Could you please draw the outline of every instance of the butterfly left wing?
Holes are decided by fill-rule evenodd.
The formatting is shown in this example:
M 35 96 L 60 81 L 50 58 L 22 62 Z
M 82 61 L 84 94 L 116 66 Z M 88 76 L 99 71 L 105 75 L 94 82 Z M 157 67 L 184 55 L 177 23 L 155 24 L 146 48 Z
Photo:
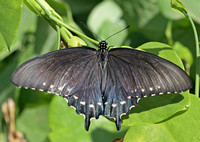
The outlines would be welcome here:
M 17 68 L 11 77 L 11 81 L 17 86 L 28 89 L 44 91 L 50 93 L 59 95 L 63 97 L 68 100 L 68 105 L 75 107 L 77 113 L 85 115 L 85 129 L 88 130 L 91 118 L 93 117 L 98 118 L 103 112 L 102 94 L 100 89 L 101 73 L 99 68 L 99 64 L 97 60 L 97 51 L 90 48 L 84 47 L 78 48 L 70 48 L 51 52 L 32 59 L 24 63 Z
M 136 106 L 139 98 L 156 95 L 169 93 L 173 93 L 185 91 L 191 88 L 192 82 L 188 75 L 178 66 L 164 59 L 149 53 L 132 49 L 122 48 L 118 48 L 109 51 L 107 65 L 105 69 L 105 86 L 104 90 L 105 110 L 104 115 L 109 117 L 114 117 L 118 131 L 120 129 L 121 121 L 121 115 L 129 113 L 131 107 Z

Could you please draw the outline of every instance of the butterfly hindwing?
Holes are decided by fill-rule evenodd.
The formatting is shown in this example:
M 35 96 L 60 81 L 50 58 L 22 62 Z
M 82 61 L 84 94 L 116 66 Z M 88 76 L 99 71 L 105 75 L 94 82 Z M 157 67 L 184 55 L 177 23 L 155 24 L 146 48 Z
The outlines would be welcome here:
M 84 70 L 86 71 L 84 72 L 90 71 L 86 74 L 88 75 L 83 75 L 87 78 L 84 78 L 84 83 L 81 83 L 81 87 L 75 86 L 75 88 L 80 88 L 75 90 L 72 95 L 70 94 L 67 96 L 64 97 L 68 99 L 68 102 L 69 106 L 76 106 L 76 112 L 79 114 L 84 114 L 85 118 L 85 129 L 87 130 L 89 129 L 90 121 L 91 118 L 95 118 L 98 119 L 100 115 L 103 115 L 103 109 L 102 94 L 100 88 L 101 82 L 101 73 L 99 65 L 97 61 L 98 60 L 93 60 L 93 63 L 86 65 Z
M 103 109 L 102 96 L 100 89 L 101 74 L 97 60 L 97 51 L 90 48 L 82 47 L 80 48 L 72 48 L 54 51 L 32 59 L 24 63 L 18 67 L 11 77 L 11 81 L 16 85 L 23 88 L 43 91 L 54 94 L 57 94 L 67 99 L 69 106 L 75 107 L 77 113 L 85 115 L 85 127 L 87 131 L 92 117 L 98 118 L 103 113 Z
M 129 75 L 119 71 L 121 70 L 125 70 L 121 66 L 119 70 L 118 65 L 119 64 L 115 62 L 112 58 L 113 57 L 108 57 L 108 61 L 105 75 L 106 79 L 106 85 L 104 93 L 105 106 L 105 110 L 104 115 L 108 117 L 108 118 L 112 118 L 112 116 L 115 120 L 117 128 L 119 131 L 121 124 L 121 117 L 124 113 L 125 114 L 129 113 L 131 107 L 137 105 L 137 98 L 132 95 L 132 93 L 129 93 L 129 92 L 125 90 L 129 88 L 124 88 L 128 85 L 122 85 L 123 83 L 127 83 L 125 82 L 120 82 L 125 80 L 124 75 Z
M 156 95 L 169 93 L 173 93 L 185 91 L 190 88 L 191 88 L 192 84 L 191 80 L 187 74 L 178 66 L 166 60 L 152 54 L 132 49 L 121 48 L 117 48 L 109 51 L 107 64 L 107 68 L 105 70 L 105 76 L 106 80 L 104 97 L 106 102 L 105 107 L 105 115 L 109 117 L 114 117 L 118 129 L 120 128 L 121 120 L 121 115 L 129 113 L 131 107 L 137 106 L 138 97 L 139 98 Z

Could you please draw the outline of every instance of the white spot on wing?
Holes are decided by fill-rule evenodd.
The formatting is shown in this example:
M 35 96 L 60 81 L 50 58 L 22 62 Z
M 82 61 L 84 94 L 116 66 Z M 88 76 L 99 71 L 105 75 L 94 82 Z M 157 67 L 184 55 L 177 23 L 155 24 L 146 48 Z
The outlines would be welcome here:
M 121 101 L 120 104 L 122 105 L 126 103 L 126 101 Z
M 113 121 L 116 121 L 116 118 L 114 117 L 109 117 L 115 120 Z
M 90 108 L 94 108 L 94 105 L 92 104 L 89 105 Z
M 43 89 L 39 89 L 39 91 L 43 91 Z
M 76 99 L 78 99 L 78 97 L 74 95 L 73 97 Z
M 87 103 L 83 101 L 80 102 L 81 105 L 85 105 Z
M 76 111 L 76 108 L 75 107 L 71 105 L 70 107 L 74 108 Z
M 132 105 L 129 109 L 131 110 L 134 106 L 135 108 L 135 105 Z
M 140 98 L 138 98 L 137 100 L 137 104 L 139 102 Z
M 146 90 L 142 88 L 141 91 L 144 92 Z
M 112 104 L 112 107 L 116 107 L 118 105 L 116 104 Z
M 85 114 L 81 113 L 79 114 L 82 115 L 84 118 L 85 120 Z
M 120 120 L 122 116 L 125 115 L 126 115 L 126 113 L 122 113 L 120 116 Z
M 72 88 L 68 87 L 67 86 L 67 91 L 70 92 L 71 92 Z
M 60 87 L 57 89 L 61 91 L 63 88 L 64 87 Z
M 91 121 L 93 119 L 95 119 L 95 117 L 91 117 L 90 120 Z
M 68 104 L 68 99 L 65 98 L 65 99 L 67 102 Z

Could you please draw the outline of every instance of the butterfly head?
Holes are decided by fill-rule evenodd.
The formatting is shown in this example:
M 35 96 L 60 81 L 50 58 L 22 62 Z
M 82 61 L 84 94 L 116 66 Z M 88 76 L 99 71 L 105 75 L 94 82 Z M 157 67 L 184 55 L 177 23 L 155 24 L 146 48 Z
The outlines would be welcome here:
M 107 49 L 107 47 L 108 43 L 104 40 L 103 39 L 100 43 L 99 41 L 99 49 Z

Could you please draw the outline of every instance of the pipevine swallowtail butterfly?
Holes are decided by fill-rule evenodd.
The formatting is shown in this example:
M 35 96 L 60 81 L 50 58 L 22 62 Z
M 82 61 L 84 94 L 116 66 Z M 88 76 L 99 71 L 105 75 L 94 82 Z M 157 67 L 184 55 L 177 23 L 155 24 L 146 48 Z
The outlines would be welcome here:
M 119 130 L 121 126 L 121 116 L 128 113 L 132 107 L 137 106 L 138 100 L 140 98 L 162 94 L 176 93 L 188 90 L 192 85 L 191 79 L 189 77 L 181 68 L 171 62 L 152 54 L 134 49 L 122 48 L 117 48 L 108 50 L 106 41 L 100 41 L 98 50 L 88 47 L 77 47 L 58 50 L 36 57 L 25 62 L 16 69 L 12 75 L 11 80 L 15 85 L 23 88 L 42 91 L 54 94 L 58 94 L 67 100 L 69 106 L 75 107 L 77 113 L 85 115 L 85 129 L 88 130 L 90 123 L 90 119 L 94 117 L 98 119 L 101 114 L 109 118 L 113 117 L 116 124 L 117 130 Z

